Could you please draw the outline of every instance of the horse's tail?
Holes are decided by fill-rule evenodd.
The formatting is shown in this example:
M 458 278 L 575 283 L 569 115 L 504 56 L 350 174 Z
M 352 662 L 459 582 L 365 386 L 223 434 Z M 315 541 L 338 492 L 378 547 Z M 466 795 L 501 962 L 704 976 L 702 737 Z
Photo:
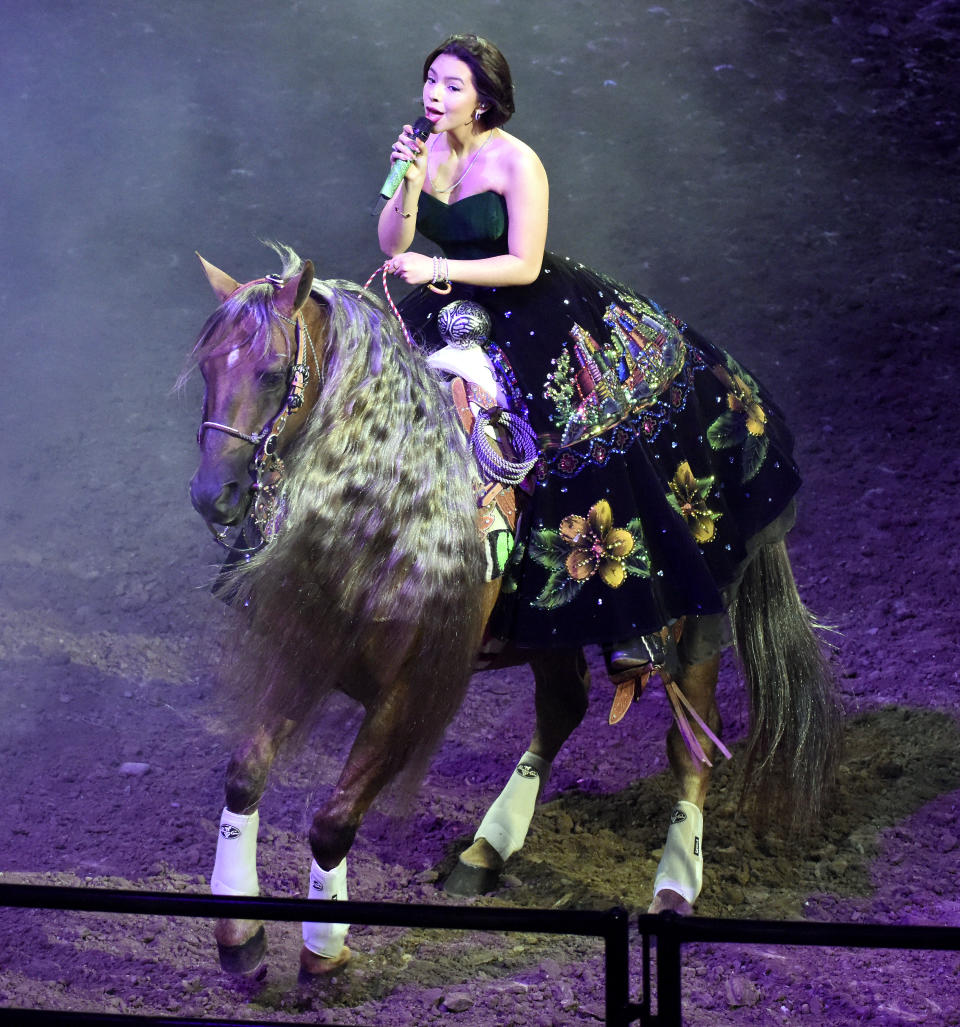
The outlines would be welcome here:
M 841 709 L 837 696 L 836 680 L 816 633 L 817 625 L 798 593 L 784 541 L 761 546 L 748 565 L 730 612 L 734 640 L 748 685 L 751 727 L 746 745 L 741 802 L 759 822 L 797 830 L 816 821 L 822 813 L 825 797 L 836 777 L 841 749 Z

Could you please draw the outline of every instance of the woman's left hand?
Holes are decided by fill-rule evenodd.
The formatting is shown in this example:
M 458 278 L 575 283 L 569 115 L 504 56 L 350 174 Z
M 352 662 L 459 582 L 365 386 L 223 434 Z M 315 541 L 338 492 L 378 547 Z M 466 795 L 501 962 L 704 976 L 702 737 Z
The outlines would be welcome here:
M 387 271 L 407 283 L 413 285 L 432 283 L 434 276 L 434 258 L 419 253 L 407 251 L 396 255 L 387 260 Z

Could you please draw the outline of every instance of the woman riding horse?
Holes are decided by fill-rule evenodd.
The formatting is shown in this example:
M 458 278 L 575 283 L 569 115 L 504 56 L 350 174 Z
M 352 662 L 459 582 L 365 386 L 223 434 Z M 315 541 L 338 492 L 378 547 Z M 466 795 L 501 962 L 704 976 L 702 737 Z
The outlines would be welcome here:
M 284 741 L 306 738 L 331 690 L 340 689 L 364 706 L 364 719 L 331 796 L 314 815 L 310 833 L 310 896 L 345 899 L 347 854 L 362 819 L 379 792 L 402 771 L 420 770 L 462 697 L 501 579 L 484 584 L 485 553 L 477 527 L 476 468 L 445 388 L 374 297 L 349 283 L 314 281 L 312 265 L 283 248 L 283 272 L 242 285 L 204 261 L 207 276 L 222 302 L 202 332 L 193 355 L 207 385 L 200 431 L 200 464 L 191 484 L 193 504 L 220 537 L 231 524 L 261 540 L 239 556 L 228 572 L 227 596 L 236 609 L 234 655 L 222 670 L 248 729 L 230 761 L 211 888 L 218 894 L 258 895 L 256 852 L 259 806 L 273 760 Z M 743 574 L 731 619 L 751 694 L 752 729 L 747 745 L 747 790 L 763 809 L 815 812 L 837 753 L 828 676 L 792 579 L 782 542 L 767 544 L 760 538 Z M 463 857 L 457 888 L 485 886 L 526 834 L 541 777 L 585 713 L 587 678 L 582 648 L 513 650 L 512 660 L 530 663 L 534 673 L 537 723 L 528 753 L 479 830 L 477 842 Z M 655 900 L 679 909 L 699 883 L 699 836 L 689 837 L 690 820 L 674 815 L 658 882 L 673 882 Z M 223 919 L 215 930 L 223 967 L 234 972 L 252 972 L 262 961 L 267 943 L 261 924 Z M 309 973 L 327 973 L 347 960 L 346 924 L 305 923 L 301 965 Z M 672 728 L 668 749 L 686 802 L 702 801 L 708 776 Z M 700 710 L 714 705 L 715 660 L 679 665 L 675 682 Z M 710 643 L 709 618 L 694 618 L 682 645 Z M 691 734 L 710 752 L 708 739 L 696 728 Z
M 225 894 L 256 894 L 257 811 L 271 763 L 284 740 L 308 732 L 323 697 L 339 688 L 365 706 L 364 721 L 332 795 L 312 819 L 310 896 L 346 898 L 346 855 L 370 802 L 400 771 L 420 767 L 462 699 L 483 628 L 534 669 L 537 724 L 528 751 L 481 825 L 448 889 L 484 888 L 522 842 L 549 766 L 586 711 L 588 680 L 582 646 L 601 644 L 618 689 L 615 714 L 620 717 L 656 667 L 678 714 L 666 744 L 679 787 L 651 909 L 689 910 L 701 887 L 702 812 L 720 720 L 714 692 L 728 611 L 751 698 L 751 729 L 744 756 L 746 793 L 763 814 L 796 822 L 816 814 L 837 762 L 838 721 L 831 676 L 795 587 L 783 542 L 799 481 L 783 419 L 757 380 L 731 357 L 654 302 L 597 272 L 544 251 L 548 183 L 536 154 L 502 127 L 514 109 L 509 69 L 497 48 L 476 36 L 457 36 L 433 50 L 424 65 L 425 145 L 408 126 L 394 146 L 392 159 L 410 164 L 378 223 L 388 271 L 420 287 L 403 302 L 400 313 L 432 357 L 407 344 L 387 310 L 356 285 L 314 280 L 312 265 L 283 248 L 283 273 L 242 285 L 204 261 L 220 303 L 194 350 L 206 384 L 200 466 L 190 488 L 194 504 L 212 526 L 239 525 L 250 507 L 264 546 L 236 561 L 229 579 L 230 600 L 243 612 L 234 676 L 253 725 L 230 761 L 212 888 Z M 245 972 L 258 965 L 266 945 L 261 925 L 222 920 L 216 932 L 224 967 Z M 305 924 L 301 964 L 310 973 L 327 972 L 347 959 L 346 924 Z M 443 248 L 435 257 L 410 251 L 415 227 Z M 452 397 L 439 372 L 454 374 Z

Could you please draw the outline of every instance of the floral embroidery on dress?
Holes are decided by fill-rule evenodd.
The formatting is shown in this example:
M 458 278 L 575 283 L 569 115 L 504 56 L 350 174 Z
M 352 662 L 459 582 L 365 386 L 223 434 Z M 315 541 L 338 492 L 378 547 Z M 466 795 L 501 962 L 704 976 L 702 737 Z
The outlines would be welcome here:
M 607 500 L 600 500 L 591 507 L 586 517 L 573 514 L 563 519 L 558 531 L 544 528 L 531 533 L 528 555 L 550 572 L 547 582 L 532 605 L 541 610 L 553 610 L 573 600 L 587 581 L 596 575 L 609 588 L 618 589 L 629 575 L 650 577 L 649 555 L 643 540 L 642 528 L 639 519 L 632 520 L 625 528 L 614 527 L 612 510 Z
M 729 355 L 726 368 L 716 364 L 711 370 L 727 390 L 727 410 L 708 427 L 707 437 L 711 446 L 716 450 L 742 446 L 741 464 L 743 484 L 750 481 L 757 475 L 766 457 L 769 446 L 769 439 L 765 432 L 767 416 L 762 406 L 756 381 Z
M 669 483 L 670 491 L 667 495 L 668 502 L 683 518 L 697 543 L 704 544 L 714 540 L 716 532 L 716 521 L 723 515 L 706 507 L 706 499 L 714 484 L 714 476 L 699 479 L 695 477 L 688 461 L 683 461 L 677 468 L 673 478 Z

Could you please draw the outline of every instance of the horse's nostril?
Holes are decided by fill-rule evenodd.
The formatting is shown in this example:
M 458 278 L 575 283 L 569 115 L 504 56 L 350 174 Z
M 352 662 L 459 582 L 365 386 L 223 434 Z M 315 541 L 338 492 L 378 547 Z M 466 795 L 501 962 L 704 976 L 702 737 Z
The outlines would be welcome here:
M 190 483 L 190 495 L 193 506 L 207 522 L 225 525 L 236 524 L 241 520 L 245 511 L 244 492 L 238 481 L 232 480 L 225 483 L 217 481 L 211 482 L 203 480 L 203 476 L 198 473 Z
M 232 513 L 237 505 L 239 497 L 239 491 L 237 482 L 229 482 L 223 485 L 212 505 L 214 510 L 219 514 L 228 514 Z

